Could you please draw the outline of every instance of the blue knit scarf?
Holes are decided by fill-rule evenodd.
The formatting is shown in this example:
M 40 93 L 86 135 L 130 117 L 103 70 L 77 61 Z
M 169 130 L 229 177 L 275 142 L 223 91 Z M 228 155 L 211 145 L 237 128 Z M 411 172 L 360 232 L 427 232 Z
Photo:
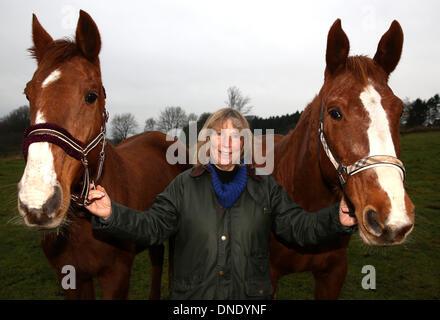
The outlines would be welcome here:
M 241 165 L 233 180 L 229 183 L 223 184 L 217 174 L 213 165 L 209 164 L 210 169 L 212 174 L 212 181 L 213 187 L 220 203 L 224 207 L 229 208 L 233 206 L 243 192 L 247 182 L 247 169 L 245 165 Z

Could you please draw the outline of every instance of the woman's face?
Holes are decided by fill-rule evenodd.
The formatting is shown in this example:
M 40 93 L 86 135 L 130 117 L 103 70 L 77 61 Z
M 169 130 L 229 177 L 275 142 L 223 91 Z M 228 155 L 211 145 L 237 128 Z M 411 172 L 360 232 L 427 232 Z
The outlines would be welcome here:
M 211 144 L 210 147 L 210 152 L 211 162 L 218 166 L 221 170 L 232 170 L 236 164 L 240 163 L 240 155 L 243 142 L 240 137 L 240 133 L 238 129 L 234 127 L 231 119 L 227 119 L 223 124 L 221 128 L 216 129 L 210 137 Z

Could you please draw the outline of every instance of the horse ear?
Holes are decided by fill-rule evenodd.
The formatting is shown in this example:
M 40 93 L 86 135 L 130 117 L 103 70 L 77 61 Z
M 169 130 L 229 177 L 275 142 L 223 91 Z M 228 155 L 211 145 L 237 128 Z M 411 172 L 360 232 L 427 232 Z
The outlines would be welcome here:
M 341 66 L 345 65 L 346 60 L 348 56 L 349 50 L 349 42 L 348 38 L 343 30 L 341 26 L 341 20 L 337 19 L 333 24 L 329 31 L 327 41 L 326 60 L 327 68 L 330 73 L 335 73 L 337 69 Z
M 403 32 L 401 26 L 395 19 L 391 25 L 389 29 L 382 37 L 378 45 L 377 51 L 374 57 L 374 61 L 382 67 L 387 74 L 390 74 L 394 70 L 398 63 L 400 59 L 402 50 L 403 42 Z
M 49 45 L 53 42 L 53 39 L 41 25 L 38 20 L 35 14 L 33 14 L 32 29 L 32 37 L 34 45 L 30 50 L 32 54 L 36 59 L 38 63 L 40 62 Z
M 97 27 L 95 23 L 88 13 L 80 9 L 80 14 L 77 26 L 76 33 L 76 43 L 78 47 L 83 54 L 87 58 L 91 61 L 93 61 L 97 58 L 101 48 L 101 41 L 99 32 Z

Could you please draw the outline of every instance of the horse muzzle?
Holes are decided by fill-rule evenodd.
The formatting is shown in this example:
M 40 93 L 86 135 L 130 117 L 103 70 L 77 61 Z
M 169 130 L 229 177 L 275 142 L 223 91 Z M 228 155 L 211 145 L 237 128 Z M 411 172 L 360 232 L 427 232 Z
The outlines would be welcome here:
M 57 214 L 61 208 L 62 204 L 62 190 L 58 184 L 52 188 L 52 192 L 46 199 L 42 204 L 38 205 L 32 204 L 26 200 L 29 198 L 24 196 L 19 192 L 18 203 L 18 208 L 19 212 L 23 218 L 27 226 L 34 227 L 53 228 L 57 227 L 60 223 L 62 219 L 57 219 Z

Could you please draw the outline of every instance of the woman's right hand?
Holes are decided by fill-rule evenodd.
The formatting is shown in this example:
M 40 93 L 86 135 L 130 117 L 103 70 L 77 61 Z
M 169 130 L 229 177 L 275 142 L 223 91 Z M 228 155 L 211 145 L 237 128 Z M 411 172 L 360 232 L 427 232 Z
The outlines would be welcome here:
M 89 184 L 89 189 L 88 200 L 92 202 L 86 207 L 91 213 L 97 216 L 106 220 L 110 217 L 111 213 L 111 202 L 109 197 L 105 190 L 102 186 L 98 185 L 95 190 L 93 184 Z

